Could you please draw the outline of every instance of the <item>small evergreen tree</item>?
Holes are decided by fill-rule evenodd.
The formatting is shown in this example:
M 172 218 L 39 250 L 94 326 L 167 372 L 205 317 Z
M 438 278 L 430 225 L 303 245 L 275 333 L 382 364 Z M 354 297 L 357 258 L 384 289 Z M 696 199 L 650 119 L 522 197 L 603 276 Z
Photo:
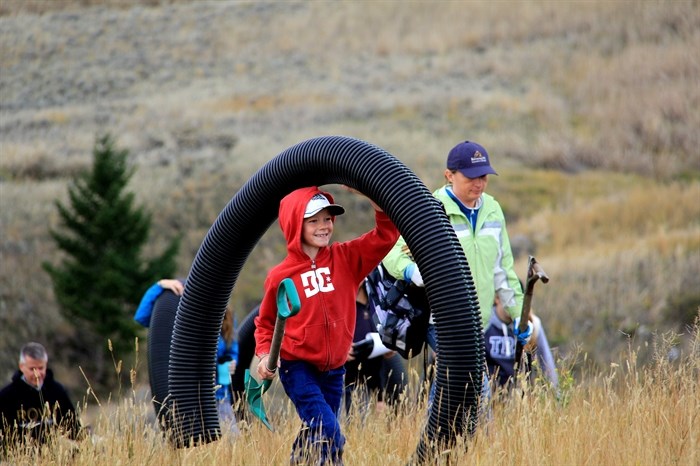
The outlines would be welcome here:
M 77 327 L 76 349 L 90 358 L 83 363 L 93 371 L 92 381 L 105 388 L 112 385 L 106 362 L 111 360 L 110 350 L 114 351 L 116 358 L 123 359 L 134 351 L 134 342 L 140 327 L 133 320 L 133 314 L 145 290 L 159 278 L 173 276 L 176 267 L 175 262 L 180 243 L 179 238 L 173 239 L 159 258 L 146 259 L 142 258 L 142 249 L 148 239 L 151 223 L 150 217 L 142 207 L 135 206 L 133 193 L 124 192 L 135 170 L 128 167 L 128 151 L 115 148 L 113 140 L 108 134 L 97 138 L 93 153 L 92 171 L 78 174 L 68 187 L 69 206 L 55 201 L 62 225 L 62 231 L 50 230 L 50 234 L 65 257 L 59 267 L 46 262 L 42 265 L 52 279 L 55 294 L 63 315 Z M 108 348 L 107 339 L 111 340 L 113 349 Z

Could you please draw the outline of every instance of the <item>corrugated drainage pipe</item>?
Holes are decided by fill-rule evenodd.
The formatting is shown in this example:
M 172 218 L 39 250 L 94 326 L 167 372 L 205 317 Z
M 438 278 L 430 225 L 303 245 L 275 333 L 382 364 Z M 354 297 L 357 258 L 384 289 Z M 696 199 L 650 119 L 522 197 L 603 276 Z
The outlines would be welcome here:
M 238 356 L 237 368 L 232 377 L 232 381 L 231 385 L 234 407 L 239 412 L 235 413 L 241 418 L 245 401 L 245 369 L 248 369 L 254 357 L 255 347 L 254 333 L 255 331 L 255 324 L 254 320 L 257 316 L 259 312 L 259 304 L 247 314 L 240 323 L 237 329 L 237 338 L 239 351 Z M 252 373 L 255 374 L 255 369 Z
M 449 447 L 457 436 L 474 431 L 484 365 L 484 352 L 479 308 L 471 274 L 466 258 L 441 204 L 412 171 L 396 158 L 382 149 L 361 140 L 342 136 L 327 136 L 308 140 L 292 146 L 269 161 L 242 186 L 219 215 L 205 237 L 191 267 L 188 283 L 178 309 L 171 339 L 169 370 L 169 403 L 173 426 L 172 439 L 177 448 L 217 440 L 221 436 L 214 392 L 215 355 L 217 339 L 227 302 L 244 263 L 260 238 L 276 219 L 280 200 L 294 189 L 310 185 L 341 184 L 357 189 L 381 206 L 401 232 L 420 267 L 436 324 L 440 357 L 437 365 L 436 386 L 440 402 L 433 403 L 415 457 L 420 462 L 433 457 L 442 448 Z
M 164 429 L 169 428 L 167 403 L 168 389 L 169 351 L 173 327 L 180 297 L 171 291 L 166 289 L 158 297 L 154 303 L 153 309 L 148 330 L 148 363 L 149 379 L 153 405 L 160 426 Z

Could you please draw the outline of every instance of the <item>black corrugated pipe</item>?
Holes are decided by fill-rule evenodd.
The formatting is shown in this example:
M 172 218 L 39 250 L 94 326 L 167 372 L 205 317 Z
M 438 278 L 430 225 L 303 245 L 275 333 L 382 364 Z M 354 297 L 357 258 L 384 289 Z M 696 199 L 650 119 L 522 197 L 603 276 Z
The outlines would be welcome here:
M 255 333 L 255 324 L 254 320 L 257 316 L 259 312 L 259 304 L 245 316 L 239 325 L 237 331 L 237 338 L 239 351 L 236 371 L 233 373 L 231 387 L 234 404 L 238 409 L 242 408 L 242 403 L 245 403 L 245 369 L 248 369 L 254 356 L 255 348 L 254 331 Z
M 180 298 L 170 290 L 163 290 L 154 303 L 153 309 L 148 330 L 148 364 L 149 378 L 152 400 L 157 418 L 161 427 L 168 429 L 168 413 L 166 400 L 168 392 L 169 351 L 171 340 L 171 336 Z
M 433 403 L 415 457 L 421 462 L 434 456 L 437 450 L 449 445 L 466 429 L 470 435 L 475 427 L 484 363 L 481 322 L 478 303 L 467 260 L 442 206 L 415 174 L 396 158 L 380 148 L 363 141 L 343 136 L 328 136 L 308 140 L 292 146 L 268 162 L 237 192 L 212 225 L 195 257 L 175 319 L 170 350 L 169 391 L 174 443 L 179 447 L 211 441 L 221 437 L 214 393 L 215 354 L 217 339 L 227 302 L 244 263 L 259 239 L 276 219 L 281 199 L 295 189 L 310 185 L 343 184 L 362 192 L 383 208 L 401 232 L 420 267 L 436 324 L 440 355 L 437 368 L 436 387 L 441 402 Z

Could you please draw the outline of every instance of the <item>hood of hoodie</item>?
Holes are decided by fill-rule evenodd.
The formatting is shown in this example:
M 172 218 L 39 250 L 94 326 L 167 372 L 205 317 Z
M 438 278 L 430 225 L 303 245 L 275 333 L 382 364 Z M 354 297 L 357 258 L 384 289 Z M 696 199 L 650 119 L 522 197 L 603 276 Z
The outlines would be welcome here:
M 281 200 L 278 214 L 280 227 L 287 243 L 287 250 L 289 255 L 306 257 L 306 255 L 302 248 L 302 237 L 304 214 L 308 203 L 315 194 L 324 194 L 331 204 L 335 202 L 331 194 L 320 190 L 317 186 L 297 189 L 286 196 Z M 332 220 L 335 222 L 335 215 Z

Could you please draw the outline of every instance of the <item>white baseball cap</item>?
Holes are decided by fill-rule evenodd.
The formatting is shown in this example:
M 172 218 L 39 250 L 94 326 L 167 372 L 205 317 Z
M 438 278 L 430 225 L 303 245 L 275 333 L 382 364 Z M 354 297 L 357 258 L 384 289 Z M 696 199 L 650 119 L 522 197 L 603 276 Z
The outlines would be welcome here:
M 304 216 L 305 219 L 311 217 L 315 215 L 319 212 L 324 209 L 329 209 L 329 213 L 334 216 L 341 215 L 345 212 L 345 209 L 341 206 L 337 204 L 331 204 L 326 196 L 320 193 L 313 196 L 311 200 L 307 204 Z

